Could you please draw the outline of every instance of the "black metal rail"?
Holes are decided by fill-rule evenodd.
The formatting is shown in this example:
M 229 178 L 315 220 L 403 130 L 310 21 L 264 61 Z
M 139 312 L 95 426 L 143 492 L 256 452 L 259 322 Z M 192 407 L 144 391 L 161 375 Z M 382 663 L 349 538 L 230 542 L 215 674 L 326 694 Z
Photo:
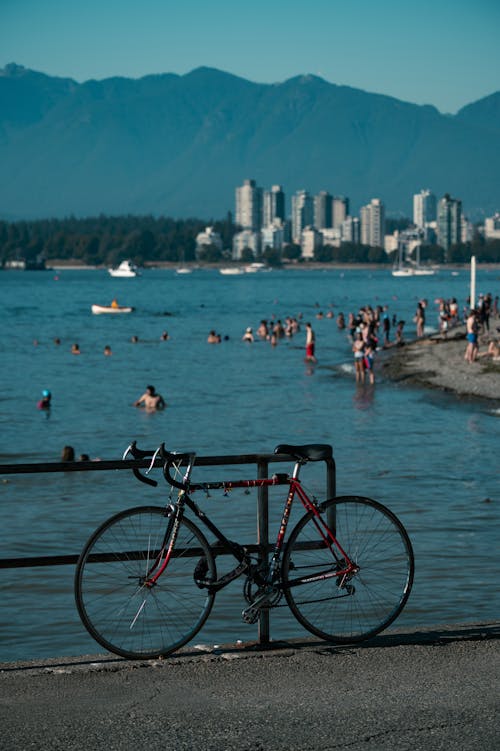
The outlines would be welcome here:
M 0 475 L 55 473 L 99 471 L 118 471 L 150 468 L 151 459 L 143 460 L 111 460 L 49 463 L 11 464 L 0 465 Z M 269 463 L 295 462 L 294 457 L 282 454 L 245 454 L 237 455 L 196 457 L 196 466 L 227 466 L 252 464 L 257 466 L 257 479 L 266 479 L 269 475 Z M 272 547 L 269 541 L 268 487 L 258 487 L 257 492 L 257 542 L 243 545 L 251 552 L 258 553 L 260 560 L 265 562 Z M 65 565 L 76 565 L 80 553 L 75 554 L 38 556 L 15 558 L 0 558 L 0 569 Z M 336 470 L 334 458 L 324 461 L 326 472 L 325 498 L 333 498 L 336 494 Z M 260 615 L 259 624 L 259 644 L 267 644 L 270 639 L 269 610 L 263 610 Z M 159 458 L 153 466 L 161 468 L 164 464 Z

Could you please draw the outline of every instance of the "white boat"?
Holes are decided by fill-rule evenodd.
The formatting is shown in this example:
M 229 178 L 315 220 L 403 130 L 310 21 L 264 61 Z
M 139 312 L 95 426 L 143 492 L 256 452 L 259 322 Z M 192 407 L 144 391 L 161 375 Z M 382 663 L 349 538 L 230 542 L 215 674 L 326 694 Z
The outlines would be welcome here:
M 431 267 L 425 267 L 420 265 L 420 245 L 416 246 L 416 259 L 404 259 L 404 253 L 403 246 L 400 244 L 398 251 L 398 258 L 392 270 L 392 276 L 406 278 L 418 276 L 430 276 L 435 274 L 435 269 Z
M 267 272 L 273 270 L 264 263 L 260 262 L 254 262 L 244 267 L 245 273 L 250 273 Z
M 179 274 L 190 274 L 192 273 L 192 269 L 188 267 L 181 267 L 176 269 L 176 273 Z
M 395 267 L 392 271 L 392 275 L 396 277 L 403 277 L 426 276 L 435 275 L 435 270 L 428 268 L 419 267 L 419 268 L 409 266 L 407 267 Z
M 116 277 L 128 278 L 138 276 L 139 272 L 137 266 L 130 260 L 123 260 L 117 268 L 109 268 L 108 271 L 111 276 Z
M 130 313 L 134 311 L 134 307 L 127 306 L 113 305 L 105 306 L 94 304 L 91 307 L 92 313 L 96 315 L 101 314 L 119 314 Z
M 242 267 L 224 267 L 219 269 L 219 273 L 225 275 L 240 275 L 245 273 Z

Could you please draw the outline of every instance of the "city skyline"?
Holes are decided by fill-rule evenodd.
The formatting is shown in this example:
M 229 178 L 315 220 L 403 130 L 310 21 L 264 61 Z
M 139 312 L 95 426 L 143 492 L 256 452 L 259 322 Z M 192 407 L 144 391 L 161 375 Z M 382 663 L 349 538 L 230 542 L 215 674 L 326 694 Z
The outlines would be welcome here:
M 208 5 L 198 0 L 187 0 L 181 5 L 168 0 L 145 0 L 139 5 L 128 0 L 110 0 L 106 3 L 63 4 L 56 0 L 4 0 L 0 10 L 0 68 L 11 62 L 51 75 L 83 81 L 119 76 L 138 78 L 149 74 L 172 73 L 182 75 L 200 66 L 214 67 L 260 83 L 277 83 L 302 74 L 315 74 L 330 82 L 421 104 L 432 104 L 444 113 L 455 113 L 458 109 L 499 90 L 500 52 L 496 34 L 500 24 L 500 5 L 492 0 L 456 0 L 451 14 L 448 2 L 425 0 L 403 8 L 396 0 L 375 4 L 362 0 L 350 4 L 313 0 L 307 6 L 307 25 L 303 4 L 292 0 L 286 4 L 253 0 L 252 9 L 222 0 Z
M 235 187 L 235 224 L 240 229 L 233 235 L 232 254 L 233 260 L 241 260 L 247 249 L 257 258 L 265 247 L 280 252 L 291 243 L 300 248 L 302 258 L 311 260 L 322 246 L 338 247 L 346 243 L 384 249 L 386 254 L 405 247 L 408 252 L 423 244 L 442 246 L 446 255 L 452 246 L 473 240 L 474 227 L 463 212 L 461 199 L 452 197 L 447 192 L 439 201 L 428 187 L 413 195 L 413 219 L 407 218 L 407 225 L 386 235 L 386 206 L 379 197 L 360 207 L 359 216 L 350 215 L 348 196 L 334 196 L 324 189 L 313 195 L 303 188 L 291 194 L 291 212 L 287 217 L 285 207 L 286 195 L 281 185 L 273 185 L 270 190 L 259 186 L 254 178 L 246 178 L 242 185 Z M 489 219 L 491 225 L 482 225 L 485 237 L 497 238 L 497 214 Z M 199 233 L 196 246 L 212 245 L 212 227 L 207 227 L 205 233 Z M 272 197 L 280 200 L 274 200 L 275 211 L 271 211 Z

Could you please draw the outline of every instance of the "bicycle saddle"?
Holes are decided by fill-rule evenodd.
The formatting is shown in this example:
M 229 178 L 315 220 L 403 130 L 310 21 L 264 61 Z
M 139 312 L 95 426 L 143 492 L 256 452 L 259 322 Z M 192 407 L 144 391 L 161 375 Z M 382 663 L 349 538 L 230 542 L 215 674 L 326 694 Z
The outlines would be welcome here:
M 330 459 L 332 458 L 333 454 L 332 446 L 327 444 L 309 444 L 300 446 L 284 444 L 279 444 L 274 450 L 274 454 L 288 454 L 298 459 L 310 461 L 318 461 Z

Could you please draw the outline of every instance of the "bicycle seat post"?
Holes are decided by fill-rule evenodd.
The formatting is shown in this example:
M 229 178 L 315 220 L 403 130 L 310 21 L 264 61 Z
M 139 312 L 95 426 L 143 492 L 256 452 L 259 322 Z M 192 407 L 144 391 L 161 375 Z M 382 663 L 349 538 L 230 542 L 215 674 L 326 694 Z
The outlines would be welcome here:
M 306 461 L 301 459 L 297 459 L 294 468 L 293 472 L 292 477 L 295 481 L 299 479 L 300 472 L 302 465 L 306 463 Z

